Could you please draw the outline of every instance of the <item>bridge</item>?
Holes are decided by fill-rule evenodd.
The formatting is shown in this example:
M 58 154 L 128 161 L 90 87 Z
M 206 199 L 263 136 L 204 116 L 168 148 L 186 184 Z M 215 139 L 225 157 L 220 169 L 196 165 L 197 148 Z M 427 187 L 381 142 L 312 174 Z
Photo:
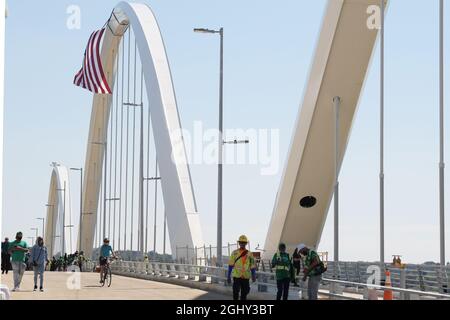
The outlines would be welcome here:
M 55 165 L 50 190 L 45 242 L 51 244 L 53 254 L 66 253 L 65 247 L 76 247 L 90 256 L 94 248 L 100 245 L 104 237 L 110 237 L 114 248 L 147 253 L 150 181 L 155 183 L 153 189 L 156 196 L 160 185 L 173 258 L 186 258 L 184 250 L 177 251 L 177 247 L 203 248 L 205 244 L 201 233 L 200 214 L 197 209 L 170 69 L 161 33 L 155 16 L 147 5 L 121 2 L 113 11 L 107 22 L 101 53 L 101 58 L 108 83 L 114 88 L 112 95 L 94 94 L 84 171 L 81 212 L 76 245 L 69 239 L 74 239 L 73 230 L 56 221 L 72 221 L 70 209 L 63 205 L 69 199 L 61 197 L 61 192 L 70 195 L 63 173 L 67 171 L 62 165 Z M 334 190 L 334 183 L 342 162 L 355 113 L 379 29 L 367 28 L 367 8 L 379 2 L 375 0 L 360 1 L 330 1 L 327 7 L 303 103 L 299 115 L 290 150 L 264 246 L 264 257 L 270 257 L 276 252 L 279 241 L 286 243 L 289 251 L 293 251 L 296 245 L 303 242 L 312 247 L 318 246 Z M 340 121 L 338 129 L 338 159 L 334 153 L 334 109 L 336 97 L 340 100 Z M 155 176 L 151 176 L 150 165 L 154 159 Z M 348 46 L 355 41 L 359 44 L 349 52 Z M 321 172 L 321 179 L 316 178 L 316 172 Z M 63 238 L 66 243 L 58 247 Z M 62 236 L 57 240 L 55 233 Z
M 161 31 L 150 7 L 144 4 L 120 2 L 107 19 L 100 55 L 107 81 L 113 89 L 113 94 L 93 94 L 85 165 L 81 172 L 82 187 L 80 213 L 75 215 L 70 206 L 69 168 L 53 162 L 50 183 L 45 231 L 45 241 L 52 256 L 62 256 L 77 250 L 94 259 L 104 237 L 109 237 L 122 259 L 113 265 L 114 280 L 111 288 L 100 288 L 92 261 L 82 273 L 47 272 L 47 290 L 39 297 L 28 291 L 14 293 L 12 298 L 83 299 L 230 299 L 230 288 L 225 285 L 225 268 L 211 263 L 218 257 L 204 242 L 201 230 L 201 213 L 198 212 L 171 72 Z M 275 288 L 274 275 L 267 262 L 275 253 L 280 242 L 286 243 L 288 251 L 292 252 L 298 243 L 305 243 L 314 248 L 318 248 L 331 202 L 335 200 L 335 216 L 338 212 L 338 179 L 359 101 L 379 33 L 378 28 L 368 28 L 369 8 L 380 5 L 380 0 L 330 0 L 327 5 L 309 77 L 293 134 L 291 144 L 262 253 L 257 282 L 252 287 L 253 299 L 272 299 Z M 386 290 L 393 290 L 398 299 L 448 299 L 449 269 L 442 265 L 430 271 L 416 266 L 399 270 L 394 289 L 367 282 L 370 267 L 375 265 L 382 276 L 388 267 L 383 252 L 378 262 L 362 266 L 338 261 L 338 230 L 336 225 L 335 261 L 331 262 L 320 292 L 322 299 L 368 299 L 371 292 L 376 297 Z M 156 254 L 156 214 L 158 205 L 164 208 L 164 253 Z M 153 251 L 149 251 L 150 207 L 154 207 L 155 221 Z M 81 285 L 73 290 L 67 287 L 67 279 L 80 274 Z M 306 292 L 303 282 L 300 288 L 291 288 L 291 298 L 301 298 Z M 24 286 L 31 288 L 31 274 L 26 273 Z M 3 277 L 4 283 L 11 285 L 11 277 Z M 170 244 L 170 258 L 166 251 L 166 242 Z M 143 261 L 149 254 L 151 261 Z M 166 240 L 166 223 L 169 236 Z

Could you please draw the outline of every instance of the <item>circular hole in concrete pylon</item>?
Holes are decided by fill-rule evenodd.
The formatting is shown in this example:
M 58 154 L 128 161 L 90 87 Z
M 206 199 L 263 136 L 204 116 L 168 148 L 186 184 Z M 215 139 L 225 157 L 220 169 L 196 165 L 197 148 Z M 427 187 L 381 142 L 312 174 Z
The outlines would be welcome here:
M 306 196 L 300 200 L 300 206 L 304 208 L 311 208 L 315 206 L 317 202 L 317 199 L 315 197 L 311 196 Z

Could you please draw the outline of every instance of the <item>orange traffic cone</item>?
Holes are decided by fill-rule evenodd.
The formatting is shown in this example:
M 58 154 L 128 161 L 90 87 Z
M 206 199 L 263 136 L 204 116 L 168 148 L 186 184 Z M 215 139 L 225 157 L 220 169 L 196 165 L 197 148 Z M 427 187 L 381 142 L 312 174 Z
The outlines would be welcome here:
M 392 287 L 391 278 L 391 274 L 389 270 L 386 270 L 385 274 L 386 278 L 385 283 L 385 287 Z M 393 291 L 388 289 L 387 288 L 384 292 L 384 300 L 393 300 Z

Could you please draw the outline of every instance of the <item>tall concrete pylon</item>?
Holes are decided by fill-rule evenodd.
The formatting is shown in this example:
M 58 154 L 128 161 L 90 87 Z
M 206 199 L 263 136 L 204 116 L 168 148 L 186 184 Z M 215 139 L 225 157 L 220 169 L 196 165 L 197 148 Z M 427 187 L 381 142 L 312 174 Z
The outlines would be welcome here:
M 150 8 L 146 4 L 121 2 L 115 8 L 106 28 L 101 51 L 101 56 L 106 78 L 112 89 L 116 76 L 116 60 L 120 42 L 127 28 L 132 27 L 141 59 L 151 117 L 160 174 L 165 209 L 167 214 L 167 222 L 172 250 L 172 255 L 176 254 L 176 247 L 204 247 L 199 216 L 195 200 L 183 139 L 181 135 L 181 126 L 172 78 L 163 40 L 156 18 Z M 104 144 L 106 139 L 112 99 L 112 95 L 102 95 L 94 94 L 85 166 L 83 193 L 82 199 L 83 209 L 81 245 L 87 256 L 91 256 L 94 240 L 100 187 L 103 173 L 102 166 L 104 155 Z M 180 251 L 179 256 L 183 256 L 184 252 Z
M 287 159 L 283 173 L 266 239 L 264 257 L 269 258 L 277 251 L 278 243 L 283 242 L 287 244 L 288 250 L 292 252 L 297 244 L 303 243 L 316 248 L 319 244 L 333 195 L 335 179 L 335 112 L 333 106 L 333 97 L 340 97 L 339 128 L 338 173 L 345 153 L 353 122 L 379 31 L 380 0 L 329 0 L 327 5 L 317 46 L 303 100 L 296 123 Z

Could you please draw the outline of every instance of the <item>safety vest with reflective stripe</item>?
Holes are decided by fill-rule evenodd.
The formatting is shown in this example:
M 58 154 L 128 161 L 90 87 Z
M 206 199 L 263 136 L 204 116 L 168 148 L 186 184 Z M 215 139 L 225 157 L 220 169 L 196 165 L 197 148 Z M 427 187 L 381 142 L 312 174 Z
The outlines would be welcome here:
M 252 253 L 249 250 L 246 255 L 238 259 L 241 255 L 243 251 L 240 249 L 233 251 L 229 259 L 228 265 L 233 267 L 232 273 L 232 277 L 235 278 L 250 279 L 251 275 L 251 270 L 256 268 L 255 260 Z
M 277 281 L 278 280 L 282 280 L 288 278 L 292 278 L 293 276 L 293 270 L 291 261 L 288 253 L 283 253 L 277 252 L 274 256 L 272 260 L 272 267 L 275 268 Z

